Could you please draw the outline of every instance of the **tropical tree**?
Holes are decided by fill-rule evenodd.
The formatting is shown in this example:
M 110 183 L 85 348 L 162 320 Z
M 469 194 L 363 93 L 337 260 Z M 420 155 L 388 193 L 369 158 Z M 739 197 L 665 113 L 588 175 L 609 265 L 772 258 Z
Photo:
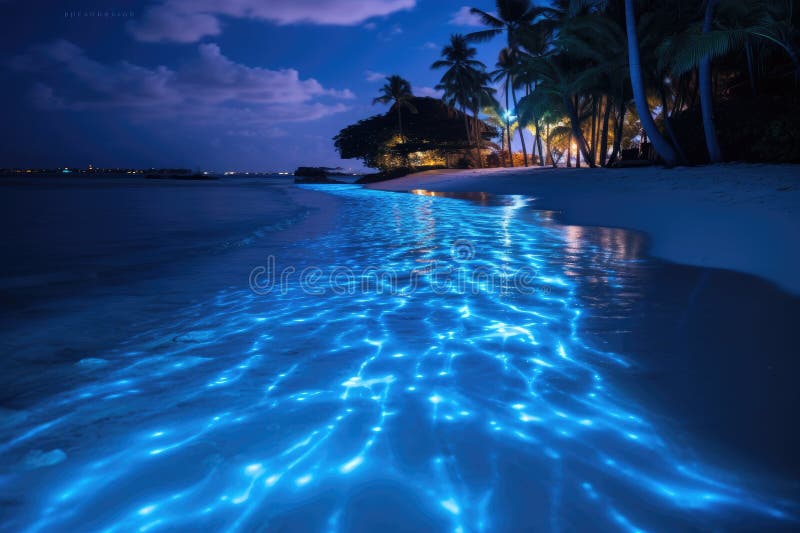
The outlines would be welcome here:
M 505 33 L 507 40 L 507 47 L 515 51 L 519 50 L 521 37 L 537 19 L 549 13 L 552 9 L 533 5 L 531 0 L 496 0 L 497 16 L 477 8 L 471 8 L 471 13 L 478 16 L 487 29 L 471 33 L 467 38 L 477 41 L 487 41 Z
M 432 68 L 436 69 L 447 68 L 436 88 L 443 91 L 443 99 L 447 104 L 460 110 L 464 116 L 466 136 L 468 144 L 473 144 L 479 151 L 481 143 L 481 129 L 478 125 L 477 109 L 482 108 L 482 100 L 492 89 L 486 86 L 488 76 L 485 71 L 485 64 L 475 59 L 478 50 L 470 45 L 466 38 L 459 34 L 455 34 L 450 37 L 450 42 L 442 51 L 442 59 L 433 63 Z M 473 111 L 474 115 L 471 128 L 467 110 Z M 476 159 L 482 167 L 482 159 L 478 151 Z
M 514 104 L 515 109 L 514 113 L 519 113 L 516 109 L 518 103 L 515 88 L 514 73 L 521 46 L 520 40 L 523 34 L 528 31 L 534 22 L 541 17 L 550 12 L 549 8 L 534 6 L 530 0 L 496 0 L 497 16 L 477 8 L 472 8 L 471 13 L 478 16 L 487 29 L 471 33 L 468 38 L 475 41 L 486 41 L 506 33 L 507 46 L 502 50 L 498 59 L 496 75 L 496 82 L 503 78 L 506 97 L 506 109 L 509 108 L 508 96 L 510 91 Z M 525 128 L 519 128 L 525 166 L 528 166 L 527 149 L 523 132 Z M 513 167 L 513 156 L 511 152 L 511 144 L 509 141 L 509 150 L 511 164 Z M 510 120 L 507 118 L 507 133 L 510 132 Z
M 723 155 L 719 145 L 713 111 L 714 99 L 711 68 L 713 59 L 725 56 L 739 50 L 744 50 L 752 95 L 756 94 L 753 60 L 753 43 L 759 41 L 776 47 L 786 53 L 794 68 L 796 79 L 800 79 L 800 34 L 793 20 L 795 16 L 792 0 L 706 0 L 702 24 L 690 24 L 675 39 L 672 48 L 663 47 L 660 53 L 662 62 L 668 64 L 674 74 L 679 75 L 697 67 L 701 107 L 704 131 L 710 161 L 714 163 L 722 161 Z
M 614 138 L 613 159 L 620 150 L 621 127 L 629 100 L 629 77 L 626 34 L 618 13 L 610 9 L 614 7 L 610 3 L 604 11 L 577 13 L 563 19 L 557 40 L 559 47 L 566 53 L 575 58 L 584 60 L 578 69 L 588 82 L 586 89 L 592 93 L 593 104 L 597 105 L 597 125 L 600 130 L 599 139 L 594 139 L 592 150 L 594 157 L 599 151 L 599 165 L 604 166 L 608 158 L 608 145 L 610 136 Z M 613 132 L 609 131 L 613 111 L 616 126 Z
M 678 161 L 677 153 L 670 143 L 665 139 L 656 125 L 650 110 L 648 103 L 641 62 L 635 10 L 633 0 L 624 0 L 630 77 L 636 108 L 643 128 L 646 132 L 655 150 L 663 160 L 666 166 L 671 167 L 676 165 Z
M 707 54 L 700 62 L 699 69 L 699 88 L 705 139 L 711 163 L 718 163 L 722 162 L 722 153 L 720 148 L 714 119 L 713 108 L 713 95 L 711 65 L 711 55 Z M 715 10 L 720 0 L 707 0 L 702 31 L 708 34 L 712 29 Z
M 437 68 L 448 68 L 439 86 L 448 103 L 477 117 L 480 109 L 506 131 L 502 141 L 511 156 L 511 139 L 519 128 L 525 164 L 529 163 L 525 129 L 533 134 L 532 154 L 538 153 L 541 164 L 553 163 L 566 151 L 568 166 L 572 155 L 591 166 L 606 164 L 612 143 L 611 165 L 623 149 L 649 143 L 666 166 L 703 160 L 702 135 L 712 162 L 721 161 L 723 146 L 727 152 L 780 154 L 773 147 L 799 135 L 793 113 L 800 113 L 797 89 L 800 79 L 800 38 L 796 0 L 677 0 L 666 2 L 647 0 L 548 0 L 547 7 L 536 7 L 531 0 L 496 0 L 494 13 L 472 8 L 485 27 L 451 43 Z M 468 42 L 486 41 L 501 36 L 505 38 L 492 79 L 505 92 L 504 105 L 484 103 L 494 99 L 484 69 L 463 63 L 476 58 Z M 780 120 L 764 125 L 754 109 L 787 110 Z M 739 131 L 727 125 L 743 116 L 752 122 Z M 741 101 L 746 90 L 754 97 L 759 92 L 770 97 L 749 102 Z M 725 126 L 717 136 L 717 119 Z M 759 138 L 748 141 L 745 136 L 757 133 Z M 548 154 L 543 153 L 542 140 L 548 144 Z M 470 139 L 469 117 L 464 127 Z
M 412 88 L 410 82 L 398 75 L 393 75 L 385 79 L 388 81 L 380 90 L 380 95 L 373 100 L 373 105 L 380 103 L 386 105 L 393 104 L 396 110 L 398 125 L 398 133 L 403 143 L 405 139 L 403 128 L 403 109 L 415 115 L 418 111 L 412 102 L 413 96 Z
M 566 54 L 555 51 L 545 56 L 526 56 L 524 60 L 528 68 L 538 73 L 541 81 L 536 91 L 556 98 L 561 107 L 561 113 L 566 116 L 579 151 L 590 167 L 596 166 L 581 126 L 580 101 L 578 94 L 586 88 L 590 79 L 595 75 L 588 70 L 578 74 L 571 63 L 571 58 Z
M 515 121 L 511 117 L 518 117 L 518 102 L 515 89 L 515 80 L 514 76 L 517 69 L 519 53 L 511 48 L 503 48 L 500 53 L 497 64 L 497 69 L 492 73 L 494 82 L 502 82 L 504 87 L 506 109 L 509 110 L 509 95 L 512 96 L 514 105 L 513 112 L 509 111 L 506 117 L 507 129 L 510 128 L 510 123 Z M 523 128 L 519 127 L 520 137 L 522 146 L 524 166 L 528 167 L 527 149 L 523 132 Z M 509 155 L 511 159 L 511 166 L 513 166 L 513 157 L 510 141 L 509 144 Z

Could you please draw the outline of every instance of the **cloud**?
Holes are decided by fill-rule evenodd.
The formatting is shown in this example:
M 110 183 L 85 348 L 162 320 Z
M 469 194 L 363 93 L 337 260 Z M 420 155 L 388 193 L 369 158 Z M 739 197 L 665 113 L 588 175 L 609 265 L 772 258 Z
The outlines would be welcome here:
M 350 26 L 359 25 L 372 18 L 390 15 L 399 11 L 413 9 L 416 5 L 416 0 L 299 0 L 285 1 L 237 0 L 161 0 L 161 2 L 147 9 L 141 19 L 129 22 L 128 29 L 139 41 L 154 42 L 166 41 L 177 42 L 195 42 L 207 36 L 220 35 L 225 18 L 241 18 L 267 21 L 282 25 L 303 23 L 323 25 Z
M 169 41 L 184 43 L 196 42 L 206 36 L 216 36 L 222 32 L 221 22 L 216 15 L 201 12 L 183 11 L 177 9 L 170 4 L 164 4 L 153 7 L 146 11 L 141 21 L 131 21 L 127 27 L 137 40 L 147 42 Z
M 427 97 L 440 98 L 442 97 L 442 92 L 434 88 L 430 87 L 420 87 L 413 90 L 415 96 Z
M 451 25 L 476 27 L 483 26 L 483 24 L 479 16 L 475 15 L 470 12 L 471 8 L 467 6 L 464 6 L 457 12 L 453 16 L 450 21 Z
M 398 25 L 395 25 L 391 27 L 379 32 L 377 36 L 380 39 L 384 41 L 390 41 L 395 38 L 403 34 L 404 32 L 403 28 Z
M 194 59 L 176 69 L 161 66 L 150 68 L 123 62 L 105 64 L 88 57 L 83 49 L 68 41 L 60 40 L 47 45 L 35 47 L 10 62 L 13 68 L 33 73 L 39 79 L 31 91 L 32 102 L 39 108 L 80 111 L 113 109 L 127 111 L 134 120 L 178 120 L 186 123 L 225 124 L 241 129 L 263 126 L 275 131 L 274 124 L 311 120 L 348 110 L 345 101 L 355 98 L 351 91 L 325 88 L 314 78 L 302 79 L 296 69 L 273 70 L 239 64 L 227 58 L 216 44 L 200 44 Z
M 422 45 L 422 49 L 427 50 L 440 50 L 441 46 L 436 43 L 432 42 L 427 42 Z
M 383 81 L 388 77 L 385 74 L 368 70 L 365 74 L 366 81 L 371 82 L 376 82 Z

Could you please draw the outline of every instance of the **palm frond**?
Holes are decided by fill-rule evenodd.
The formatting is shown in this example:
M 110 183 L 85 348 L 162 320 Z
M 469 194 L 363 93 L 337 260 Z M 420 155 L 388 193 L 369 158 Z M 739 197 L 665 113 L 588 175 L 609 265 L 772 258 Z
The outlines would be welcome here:
M 504 22 L 493 15 L 480 9 L 474 7 L 470 9 L 470 13 L 479 17 L 481 21 L 484 25 L 496 28 L 502 29 L 504 26 Z
M 489 29 L 470 33 L 465 37 L 471 42 L 485 42 L 490 40 L 503 33 L 501 29 Z

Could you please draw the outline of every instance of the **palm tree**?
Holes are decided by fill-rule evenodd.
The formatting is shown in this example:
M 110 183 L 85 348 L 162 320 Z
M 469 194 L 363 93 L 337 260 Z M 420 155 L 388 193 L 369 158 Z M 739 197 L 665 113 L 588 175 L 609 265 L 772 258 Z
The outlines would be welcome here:
M 649 109 L 642 70 L 636 20 L 633 0 L 625 0 L 626 29 L 627 33 L 630 77 L 636 108 L 643 128 L 650 139 L 655 150 L 664 161 L 665 165 L 669 167 L 676 166 L 678 159 L 677 152 L 663 136 L 657 127 Z
M 415 115 L 418 111 L 412 102 L 413 96 L 411 84 L 399 75 L 393 75 L 385 79 L 389 82 L 383 86 L 380 91 L 380 95 L 373 100 L 373 105 L 380 103 L 386 105 L 392 103 L 397 112 L 398 118 L 398 132 L 403 143 L 405 143 L 405 138 L 403 128 L 402 112 L 404 109 Z
M 487 41 L 505 32 L 507 37 L 507 47 L 516 51 L 520 49 L 520 39 L 523 32 L 537 19 L 552 11 L 550 8 L 534 6 L 530 0 L 496 0 L 497 16 L 476 8 L 471 8 L 471 13 L 478 16 L 489 29 L 474 32 L 468 35 L 469 40 L 482 41 Z
M 514 112 L 507 115 L 507 123 L 511 123 L 511 115 L 518 115 L 518 101 L 516 96 L 514 75 L 518 61 L 517 62 L 518 53 L 510 48 L 505 48 L 501 50 L 498 60 L 497 70 L 492 73 L 495 82 L 503 81 L 504 85 L 506 109 L 509 109 L 509 94 L 513 96 Z M 523 132 L 524 128 L 519 128 L 524 160 L 524 165 L 528 167 L 527 149 Z M 513 166 L 513 154 L 511 148 L 511 144 L 509 141 L 509 153 L 511 160 L 511 166 Z
M 580 68 L 583 75 L 592 80 L 590 88 L 599 102 L 604 95 L 603 116 L 599 120 L 601 124 L 600 141 L 596 143 L 600 157 L 599 164 L 605 167 L 608 157 L 608 149 L 609 133 L 614 133 L 614 154 L 619 153 L 621 132 L 619 128 L 628 102 L 629 70 L 627 52 L 627 38 L 622 25 L 621 12 L 614 11 L 610 5 L 606 9 L 593 12 L 565 18 L 562 23 L 557 42 L 561 48 L 577 59 L 583 59 L 587 63 Z M 609 131 L 609 125 L 613 109 L 615 113 L 617 126 L 614 132 Z
M 713 97 L 711 67 L 711 59 L 710 55 L 706 55 L 699 64 L 699 88 L 705 138 L 711 164 L 722 162 L 722 153 L 720 148 L 714 121 L 713 108 Z M 714 12 L 720 0 L 707 0 L 703 25 L 702 33 L 709 33 L 712 29 L 712 25 L 714 17 Z
M 711 59 L 722 57 L 736 50 L 744 50 L 747 63 L 747 71 L 752 94 L 756 93 L 753 66 L 752 41 L 761 41 L 778 47 L 786 53 L 794 65 L 796 78 L 800 78 L 800 54 L 796 43 L 800 42 L 800 34 L 792 20 L 793 12 L 792 0 L 707 0 L 701 28 L 690 26 L 681 34 L 677 36 L 673 48 L 662 50 L 661 61 L 668 64 L 674 74 L 680 75 L 695 67 L 699 71 L 699 90 L 704 130 L 710 161 L 714 163 L 722 161 L 722 155 L 717 136 L 713 113 L 713 96 L 711 70 Z
M 480 99 L 479 93 L 487 89 L 484 85 L 488 77 L 485 71 L 485 64 L 473 58 L 477 55 L 477 50 L 470 46 L 466 38 L 459 34 L 453 34 L 450 39 L 450 43 L 442 50 L 442 58 L 432 64 L 433 69 L 447 68 L 436 88 L 443 91 L 443 100 L 452 107 L 458 108 L 464 114 L 465 128 L 468 145 L 472 144 L 472 130 L 475 129 L 475 145 L 479 150 L 480 141 L 479 137 L 480 128 L 476 120 L 474 124 L 474 128 L 470 128 L 470 120 L 466 110 L 475 110 L 482 106 L 476 103 L 476 99 Z M 482 164 L 479 152 L 475 158 Z M 475 119 L 477 119 L 477 112 L 475 112 Z
M 472 8 L 471 13 L 478 16 L 489 29 L 471 33 L 468 38 L 475 41 L 487 41 L 506 32 L 507 47 L 502 51 L 498 60 L 498 73 L 505 72 L 506 109 L 509 109 L 508 94 L 510 89 L 516 111 L 517 101 L 513 76 L 514 66 L 519 57 L 520 41 L 523 33 L 532 25 L 534 21 L 550 11 L 550 9 L 534 6 L 530 0 L 496 0 L 497 16 L 491 14 L 477 8 Z M 527 149 L 523 133 L 524 128 L 520 128 L 520 136 L 522 144 L 525 166 L 528 166 Z M 513 157 L 511 150 L 511 144 L 509 141 L 509 151 L 512 167 Z M 507 133 L 511 130 L 507 119 Z M 504 77 L 498 76 L 498 80 Z
M 483 108 L 483 113 L 486 117 L 485 119 L 486 123 L 500 130 L 501 148 L 502 153 L 506 151 L 506 147 L 509 143 L 509 138 L 513 138 L 517 128 L 517 123 L 511 124 L 507 119 L 509 112 L 500 102 L 495 100 L 492 104 Z
M 557 98 L 569 123 L 579 151 L 590 166 L 595 166 L 589 147 L 581 127 L 582 121 L 579 107 L 580 101 L 578 94 L 586 88 L 596 75 L 590 70 L 585 70 L 578 73 L 572 63 L 572 58 L 556 48 L 552 53 L 541 57 L 525 56 L 524 60 L 528 68 L 536 72 L 541 80 L 537 90 L 550 97 Z

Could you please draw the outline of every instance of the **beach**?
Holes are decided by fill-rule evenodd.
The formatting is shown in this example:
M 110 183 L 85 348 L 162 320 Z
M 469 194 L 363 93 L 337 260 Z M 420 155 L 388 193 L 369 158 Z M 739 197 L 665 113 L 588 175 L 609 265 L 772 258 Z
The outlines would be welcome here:
M 418 189 L 442 192 L 483 192 L 497 194 L 534 196 L 536 209 L 557 211 L 561 222 L 570 225 L 628 228 L 645 232 L 650 240 L 649 254 L 677 263 L 733 270 L 757 275 L 796 295 L 800 295 L 800 248 L 796 244 L 800 229 L 800 165 L 763 165 L 728 164 L 722 165 L 668 169 L 657 167 L 622 169 L 584 169 L 516 168 L 473 170 L 441 170 L 425 172 L 367 186 L 374 189 L 393 191 L 408 191 Z

